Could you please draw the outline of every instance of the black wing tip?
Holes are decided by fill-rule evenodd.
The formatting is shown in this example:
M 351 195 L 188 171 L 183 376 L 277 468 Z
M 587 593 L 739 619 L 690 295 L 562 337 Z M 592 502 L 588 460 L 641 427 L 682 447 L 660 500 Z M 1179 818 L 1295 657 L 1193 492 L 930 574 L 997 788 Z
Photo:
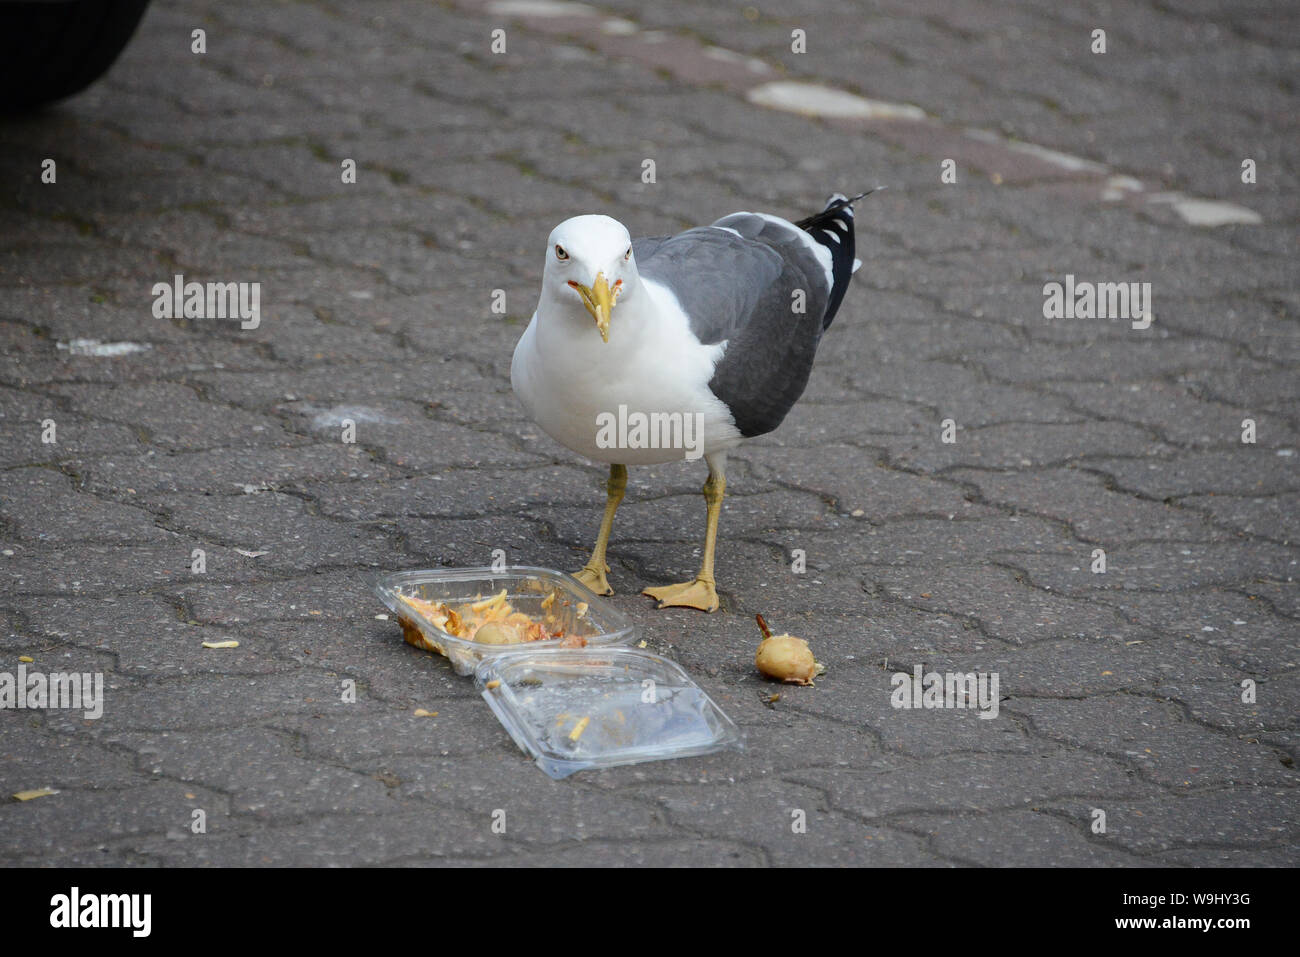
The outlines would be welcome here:
M 855 248 L 852 204 L 886 187 L 879 186 L 850 198 L 840 193 L 832 195 L 822 211 L 793 224 L 810 234 L 816 242 L 830 250 L 832 258 L 832 286 L 825 316 L 823 328 L 828 328 L 836 313 L 845 293 L 854 269 L 855 259 Z M 824 231 L 831 232 L 838 238 L 833 242 L 818 234 Z M 838 223 L 839 230 L 831 229 L 832 224 Z
M 811 227 L 815 227 L 827 221 L 840 211 L 847 208 L 849 217 L 853 214 L 852 208 L 853 204 L 879 191 L 887 189 L 887 186 L 878 186 L 849 198 L 841 193 L 835 193 L 828 200 L 822 211 L 799 220 L 793 224 L 800 228 L 807 230 Z
M 823 213 L 834 211 L 847 207 L 851 210 L 853 204 L 879 191 L 887 189 L 887 186 L 877 186 L 851 197 L 847 197 L 841 193 L 833 194 L 828 200 Z
M 860 200 L 865 198 L 873 193 L 888 188 L 884 186 L 878 186 L 851 197 L 846 197 L 842 194 L 834 194 L 828 201 L 828 206 L 832 203 L 838 202 L 842 205 L 846 205 L 850 206 Z

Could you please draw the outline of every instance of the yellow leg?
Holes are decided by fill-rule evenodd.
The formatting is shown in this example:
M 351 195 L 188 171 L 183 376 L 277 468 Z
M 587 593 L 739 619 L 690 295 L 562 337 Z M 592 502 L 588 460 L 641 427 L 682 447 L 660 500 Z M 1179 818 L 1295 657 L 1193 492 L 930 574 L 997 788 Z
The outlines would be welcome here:
M 606 579 L 606 574 L 609 570 L 606 560 L 606 550 L 611 531 L 615 513 L 624 496 L 627 483 L 627 466 L 614 464 L 610 468 L 610 474 L 607 484 L 607 503 L 596 542 L 590 560 L 582 569 L 575 573 L 576 578 L 597 595 L 613 595 L 613 590 Z
M 710 473 L 703 490 L 707 505 L 707 526 L 700 573 L 692 580 L 684 583 L 646 588 L 642 593 L 659 601 L 659 608 L 672 606 L 694 608 L 707 612 L 718 610 L 719 602 L 715 587 L 714 562 L 718 520 L 725 493 L 726 481 L 721 462 L 710 462 Z

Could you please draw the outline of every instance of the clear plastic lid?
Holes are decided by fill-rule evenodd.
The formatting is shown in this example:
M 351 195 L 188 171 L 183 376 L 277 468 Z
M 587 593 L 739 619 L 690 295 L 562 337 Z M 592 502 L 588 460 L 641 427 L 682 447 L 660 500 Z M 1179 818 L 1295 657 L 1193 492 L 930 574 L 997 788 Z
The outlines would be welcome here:
M 566 642 L 580 641 L 585 648 L 630 644 L 636 639 L 636 628 L 626 616 L 596 596 L 570 575 L 548 569 L 525 566 L 508 566 L 498 572 L 489 567 L 405 571 L 385 575 L 373 584 L 375 593 L 398 618 L 408 644 L 445 655 L 459 675 L 469 674 L 487 657 L 518 649 L 558 648 Z M 468 621 L 472 616 L 466 606 L 491 600 L 503 592 L 512 612 L 527 616 L 564 637 L 507 644 L 481 642 L 451 633 L 449 621 L 434 611 L 440 605 L 462 612 Z
M 674 661 L 636 648 L 610 647 L 599 649 L 517 649 L 483 660 L 474 673 L 476 686 L 516 743 L 552 778 L 560 779 L 581 770 L 710 753 L 726 748 L 743 749 L 742 736 L 734 724 Z

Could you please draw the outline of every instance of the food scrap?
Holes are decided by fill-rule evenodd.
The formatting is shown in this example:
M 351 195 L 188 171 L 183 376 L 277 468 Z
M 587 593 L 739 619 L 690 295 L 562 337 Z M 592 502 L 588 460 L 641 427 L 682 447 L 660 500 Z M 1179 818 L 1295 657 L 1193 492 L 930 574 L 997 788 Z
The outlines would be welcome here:
M 806 641 L 788 634 L 773 635 L 761 614 L 757 615 L 756 620 L 765 637 L 757 649 L 755 663 L 759 671 L 768 676 L 789 683 L 801 685 L 811 685 L 814 678 L 825 671 L 825 667 L 816 661 Z
M 417 708 L 413 713 L 414 716 L 419 717 L 436 717 L 439 713 L 435 711 L 430 711 L 423 708 Z
M 508 593 L 507 589 L 503 589 L 491 598 L 475 602 L 470 604 L 470 610 L 474 612 L 483 612 L 498 609 L 504 605 L 508 604 L 507 599 Z
M 206 641 L 202 643 L 202 647 L 210 649 L 230 649 L 239 647 L 239 642 L 234 640 L 225 640 L 223 641 Z
M 591 720 L 589 716 L 584 716 L 578 721 L 573 729 L 568 736 L 570 741 L 575 742 L 578 740 L 586 729 Z
M 13 799 L 23 802 L 42 797 L 54 795 L 59 793 L 57 790 L 47 787 L 38 789 L 26 790 L 17 792 L 12 795 Z
M 508 624 L 495 622 L 488 622 L 480 627 L 474 634 L 473 640 L 485 644 L 511 644 L 518 643 L 522 640 L 518 629 Z
M 445 602 L 435 602 L 405 595 L 400 596 L 402 601 L 447 634 L 469 641 L 493 645 L 516 644 L 560 639 L 560 648 L 584 648 L 588 642 L 580 635 L 568 633 L 552 610 L 555 602 L 554 592 L 540 604 L 545 615 L 539 619 L 517 610 L 508 602 L 508 591 L 504 589 L 491 597 L 462 604 L 457 610 Z M 424 637 L 415 624 L 401 617 L 405 639 L 409 643 L 428 650 L 443 651 Z

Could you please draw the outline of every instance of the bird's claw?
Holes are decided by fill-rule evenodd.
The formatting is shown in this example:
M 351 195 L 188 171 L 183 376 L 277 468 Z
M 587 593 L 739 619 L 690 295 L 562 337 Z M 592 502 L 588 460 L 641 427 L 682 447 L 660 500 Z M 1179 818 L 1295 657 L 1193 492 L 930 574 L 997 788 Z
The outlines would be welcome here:
M 719 608 L 719 599 L 713 582 L 698 577 L 689 582 L 645 588 L 642 593 L 659 601 L 658 608 L 664 608 L 669 606 L 694 608 L 706 612 L 713 612 Z
M 614 592 L 607 579 L 606 574 L 610 568 L 606 564 L 603 570 L 589 563 L 573 574 L 575 578 L 596 595 L 603 596 L 612 596 Z

